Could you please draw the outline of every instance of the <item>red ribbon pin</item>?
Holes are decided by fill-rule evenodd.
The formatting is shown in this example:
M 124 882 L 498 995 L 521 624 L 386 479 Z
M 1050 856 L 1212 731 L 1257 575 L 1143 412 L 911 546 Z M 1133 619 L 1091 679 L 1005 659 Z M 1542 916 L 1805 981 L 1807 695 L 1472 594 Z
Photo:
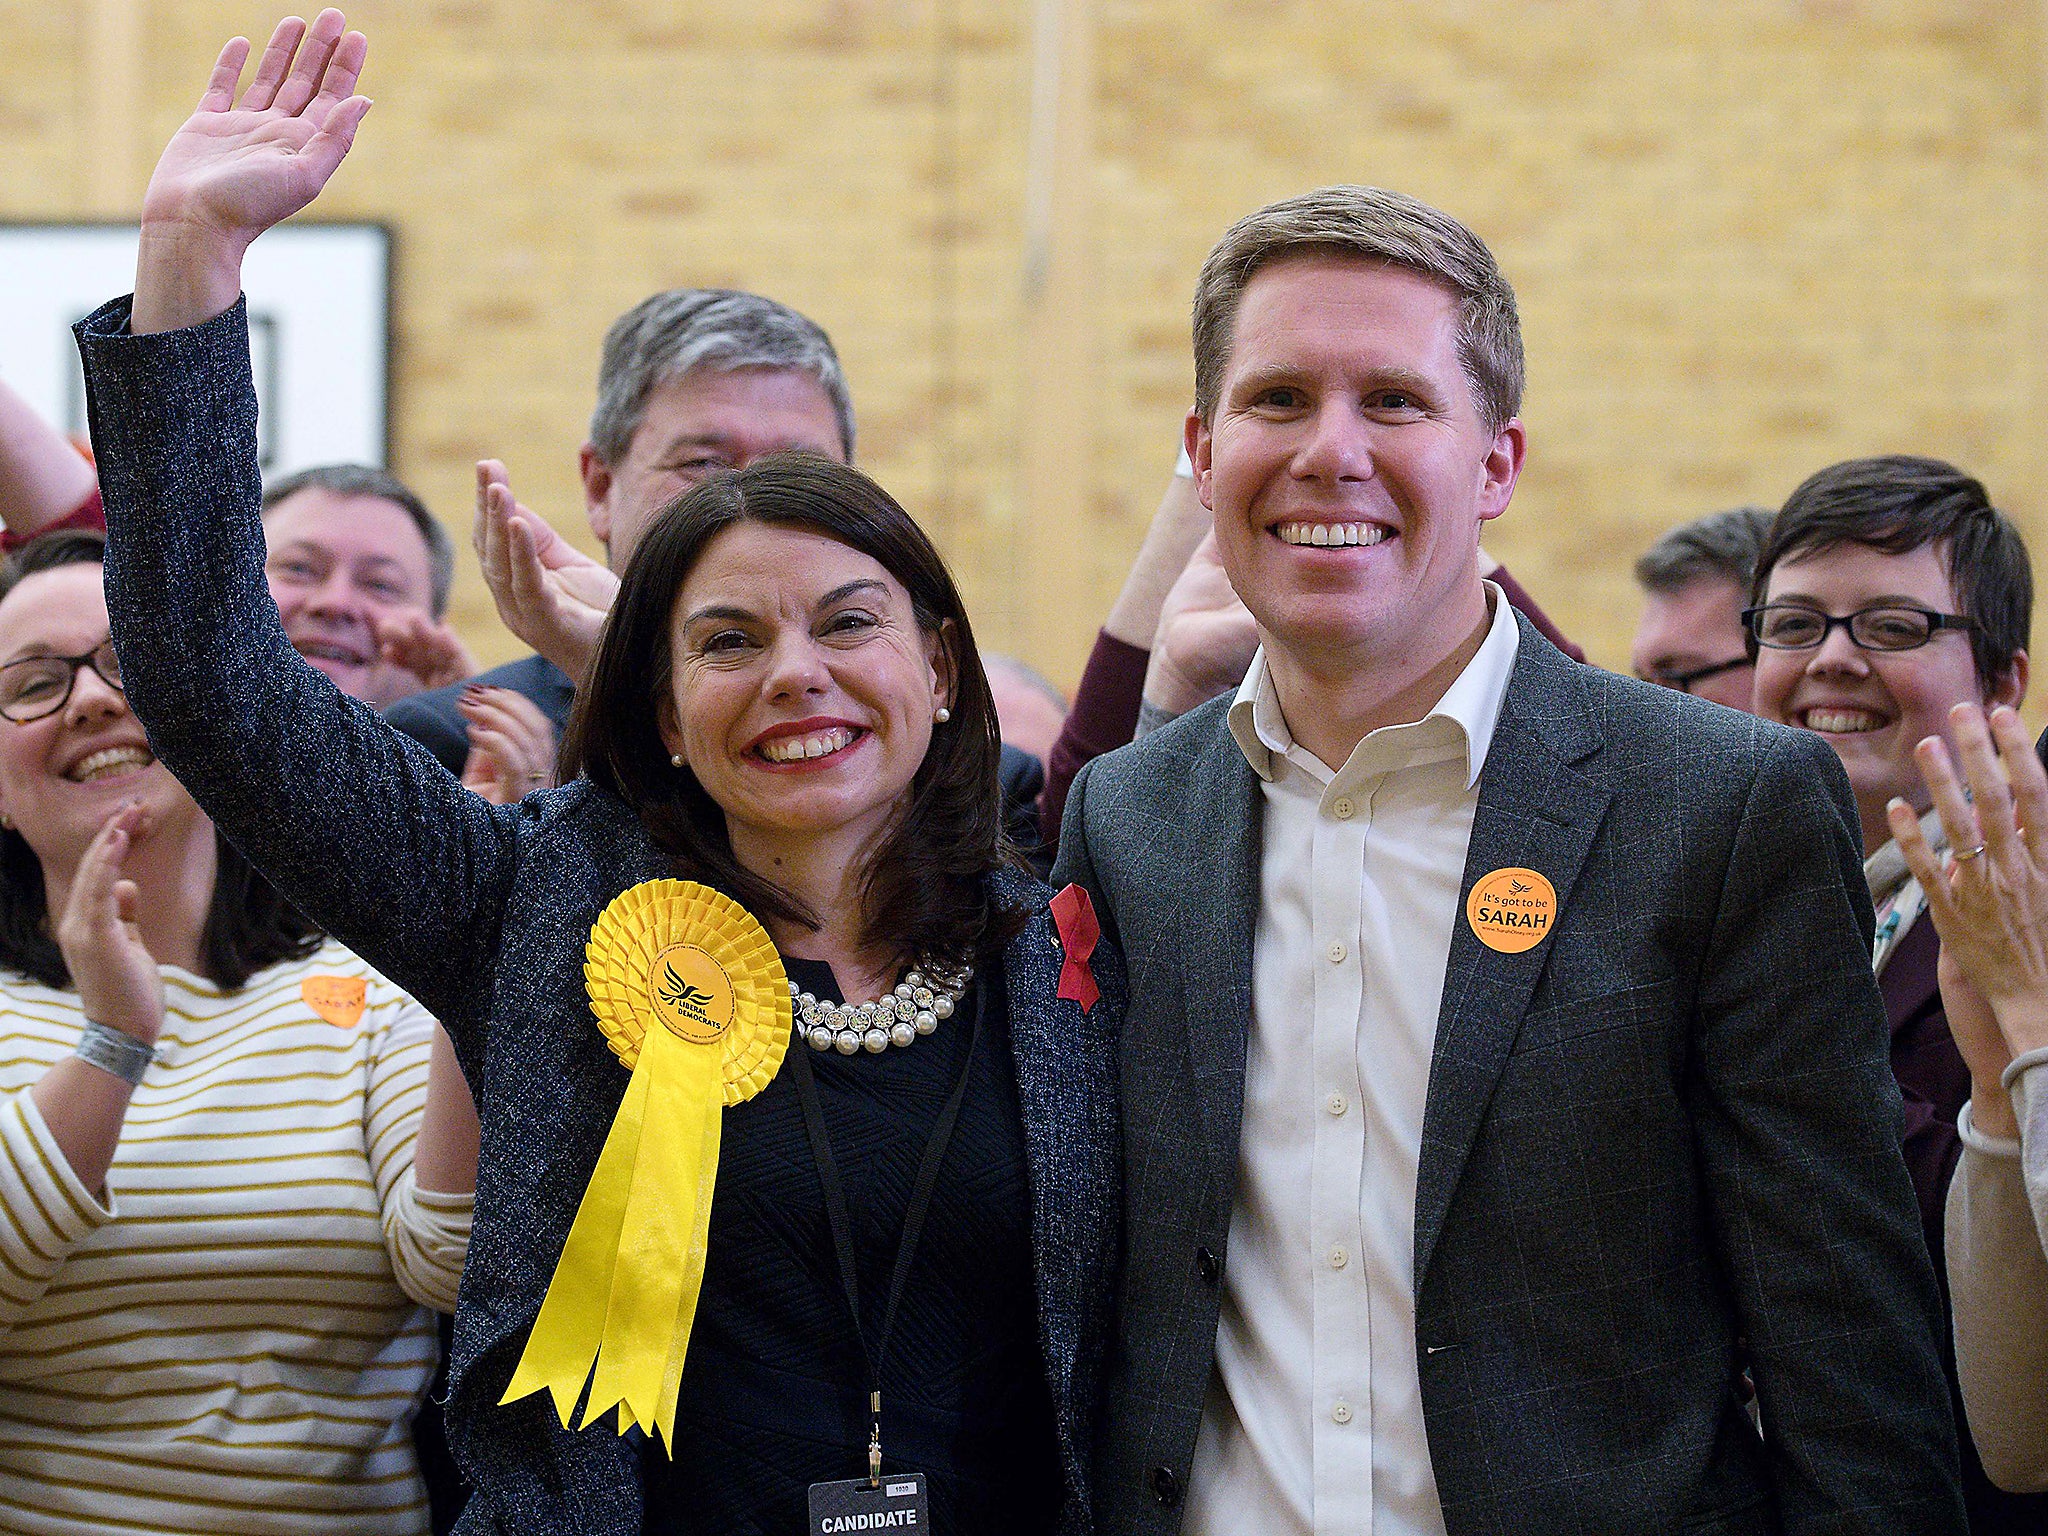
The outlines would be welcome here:
M 1076 884 L 1070 883 L 1050 900 L 1050 907 L 1065 956 L 1057 991 L 1058 998 L 1078 1002 L 1084 1013 L 1091 1010 L 1101 995 L 1089 962 L 1098 942 L 1101 930 L 1088 893 Z

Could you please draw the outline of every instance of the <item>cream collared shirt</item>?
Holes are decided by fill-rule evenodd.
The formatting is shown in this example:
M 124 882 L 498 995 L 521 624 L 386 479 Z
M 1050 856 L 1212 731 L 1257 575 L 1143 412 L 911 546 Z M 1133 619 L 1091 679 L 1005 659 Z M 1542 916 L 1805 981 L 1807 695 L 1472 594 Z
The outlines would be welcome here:
M 1261 652 L 1229 711 L 1229 728 L 1263 786 L 1261 906 L 1255 940 L 1237 1196 L 1230 1225 L 1213 1372 L 1193 1463 L 1184 1531 L 1190 1536 L 1442 1536 L 1444 1527 L 1423 1421 L 1416 1353 L 1413 1282 L 1416 1179 L 1432 1049 L 1480 777 L 1520 642 L 1516 621 L 1498 586 L 1486 583 L 1492 623 L 1471 662 L 1423 720 L 1370 732 L 1335 773 L 1293 740 Z

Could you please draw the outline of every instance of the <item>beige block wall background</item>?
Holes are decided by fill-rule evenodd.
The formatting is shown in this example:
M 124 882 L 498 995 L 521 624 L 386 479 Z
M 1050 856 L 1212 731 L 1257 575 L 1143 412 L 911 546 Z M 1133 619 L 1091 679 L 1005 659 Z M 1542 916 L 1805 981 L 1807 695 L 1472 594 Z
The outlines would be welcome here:
M 1071 684 L 1165 482 L 1191 387 L 1185 313 L 1199 259 L 1229 221 L 1260 203 L 1330 180 L 1403 188 L 1462 216 L 1491 243 L 1521 295 L 1530 365 L 1530 467 L 1489 543 L 1599 662 L 1623 665 L 1636 608 L 1628 561 L 1667 524 L 1743 500 L 1775 505 L 1811 469 L 1856 453 L 1913 450 L 1957 459 L 2046 551 L 2044 147 L 2042 6 L 2013 0 L 1128 0 L 373 0 L 350 11 L 373 45 L 364 88 L 378 103 L 318 215 L 386 220 L 396 232 L 394 465 L 463 534 L 474 458 L 503 456 L 523 497 L 588 545 L 575 470 L 604 326 L 650 290 L 683 283 L 754 287 L 810 313 L 834 334 L 854 384 L 863 462 L 933 530 L 962 578 L 984 645 L 1014 650 Z M 276 10 L 247 0 L 0 0 L 0 218 L 132 215 L 158 148 L 190 108 L 226 35 L 266 36 Z M 455 616 L 486 661 L 514 655 L 466 554 Z

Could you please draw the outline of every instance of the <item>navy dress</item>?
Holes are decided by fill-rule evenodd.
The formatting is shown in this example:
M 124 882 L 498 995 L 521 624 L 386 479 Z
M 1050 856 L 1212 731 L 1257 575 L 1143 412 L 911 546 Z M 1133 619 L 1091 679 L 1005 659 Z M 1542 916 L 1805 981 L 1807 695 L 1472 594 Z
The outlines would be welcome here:
M 1029 1190 L 1002 975 L 979 975 L 951 1020 L 909 1047 L 851 1057 L 812 1051 L 810 1058 L 852 1225 L 863 1326 L 871 1349 L 877 1339 L 910 1192 L 935 1119 L 962 1071 L 978 989 L 988 989 L 968 1086 L 882 1364 L 884 1469 L 925 1472 L 937 1536 L 1041 1536 L 1057 1523 L 1061 1487 L 1053 1415 L 1034 1314 Z M 680 1390 L 674 1462 L 651 1439 L 642 1450 L 647 1532 L 655 1536 L 802 1531 L 810 1483 L 865 1476 L 868 1423 L 863 1357 L 853 1336 L 817 1168 L 791 1073 L 786 1067 L 760 1095 L 726 1113 L 703 1285 Z M 818 997 L 840 1000 L 829 966 L 789 960 L 791 978 Z

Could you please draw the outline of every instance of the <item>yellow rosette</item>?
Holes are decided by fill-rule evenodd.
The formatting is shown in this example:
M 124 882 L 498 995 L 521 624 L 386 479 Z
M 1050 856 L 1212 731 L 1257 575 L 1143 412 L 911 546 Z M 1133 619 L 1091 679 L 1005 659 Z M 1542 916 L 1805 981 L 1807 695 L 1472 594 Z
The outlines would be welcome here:
M 617 1405 L 619 1433 L 635 1424 L 659 1436 L 671 1456 L 675 1403 L 702 1278 L 724 1107 L 749 1099 L 775 1077 L 791 1034 L 791 996 L 779 954 L 762 926 L 737 902 L 697 882 L 662 879 L 635 885 L 612 900 L 594 926 L 586 949 L 585 984 L 599 1028 L 632 1075 L 503 1403 L 548 1389 L 565 1429 L 588 1380 L 585 1426 Z

